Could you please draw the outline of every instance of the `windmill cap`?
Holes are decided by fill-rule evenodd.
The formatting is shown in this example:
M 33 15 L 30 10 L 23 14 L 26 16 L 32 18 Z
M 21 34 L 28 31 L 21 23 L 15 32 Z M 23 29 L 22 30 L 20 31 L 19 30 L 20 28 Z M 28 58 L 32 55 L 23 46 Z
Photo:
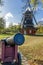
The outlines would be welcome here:
M 31 11 L 30 7 L 27 7 L 26 10 L 27 12 L 27 10 L 30 11 Z

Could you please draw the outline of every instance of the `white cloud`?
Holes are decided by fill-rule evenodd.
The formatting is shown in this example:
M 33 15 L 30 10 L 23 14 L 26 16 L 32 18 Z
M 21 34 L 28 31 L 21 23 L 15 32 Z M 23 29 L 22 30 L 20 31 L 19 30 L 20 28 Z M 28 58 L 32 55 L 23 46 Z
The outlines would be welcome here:
M 13 25 L 18 25 L 18 23 L 16 19 L 17 18 L 13 16 L 12 13 L 8 12 L 4 17 L 4 18 L 6 21 L 6 28 L 7 26 L 8 28 L 11 21 Z
M 12 13 L 8 12 L 5 16 L 4 18 L 7 20 L 9 18 L 13 18 L 13 17 Z
M 42 18 L 40 19 L 39 20 L 39 21 L 43 21 L 43 18 Z
M 18 23 L 13 23 L 13 25 L 18 25 Z
M 10 22 L 11 22 L 12 18 L 14 17 L 11 12 L 7 12 L 9 13 L 5 14 L 4 18 L 6 21 L 6 27 L 8 27 Z
M 43 21 L 43 18 L 40 20 Z
M 6 28 L 8 28 L 10 23 L 11 22 L 6 22 Z M 20 25 L 18 23 L 14 23 L 13 21 L 13 25 Z
M 6 28 L 10 27 L 9 26 L 9 22 L 6 22 Z

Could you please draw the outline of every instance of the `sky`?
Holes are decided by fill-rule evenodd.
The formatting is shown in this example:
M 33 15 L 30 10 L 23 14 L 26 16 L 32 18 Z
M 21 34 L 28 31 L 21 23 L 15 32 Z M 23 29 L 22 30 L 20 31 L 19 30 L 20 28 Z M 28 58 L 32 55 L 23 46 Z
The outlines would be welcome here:
M 2 11 L 0 14 L 0 16 L 5 18 L 6 22 L 7 27 L 11 21 L 12 22 L 17 25 L 17 24 L 21 22 L 22 16 L 22 12 L 23 14 L 22 8 L 24 5 L 24 3 L 20 0 L 2 0 L 4 1 L 4 5 L 1 7 L 0 8 L 1 12 Z M 43 20 L 43 8 L 41 8 L 41 4 L 40 3 L 35 14 L 36 20 L 38 21 Z

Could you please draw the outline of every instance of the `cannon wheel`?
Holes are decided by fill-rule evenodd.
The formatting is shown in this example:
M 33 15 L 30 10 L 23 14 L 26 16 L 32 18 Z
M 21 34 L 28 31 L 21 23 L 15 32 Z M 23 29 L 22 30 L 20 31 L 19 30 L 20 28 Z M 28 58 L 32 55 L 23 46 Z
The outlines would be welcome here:
M 22 62 L 21 55 L 22 54 L 18 53 L 18 61 L 17 65 L 22 65 Z

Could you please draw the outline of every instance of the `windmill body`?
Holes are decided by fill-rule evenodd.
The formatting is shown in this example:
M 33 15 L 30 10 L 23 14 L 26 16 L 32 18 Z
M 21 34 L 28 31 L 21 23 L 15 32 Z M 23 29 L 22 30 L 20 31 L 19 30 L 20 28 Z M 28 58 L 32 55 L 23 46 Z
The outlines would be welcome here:
M 33 11 L 28 7 L 23 14 L 21 25 L 21 32 L 24 34 L 35 34 L 37 29 L 34 25 L 33 20 L 34 16 L 33 15 Z M 36 22 L 35 21 L 35 23 L 36 23 Z

